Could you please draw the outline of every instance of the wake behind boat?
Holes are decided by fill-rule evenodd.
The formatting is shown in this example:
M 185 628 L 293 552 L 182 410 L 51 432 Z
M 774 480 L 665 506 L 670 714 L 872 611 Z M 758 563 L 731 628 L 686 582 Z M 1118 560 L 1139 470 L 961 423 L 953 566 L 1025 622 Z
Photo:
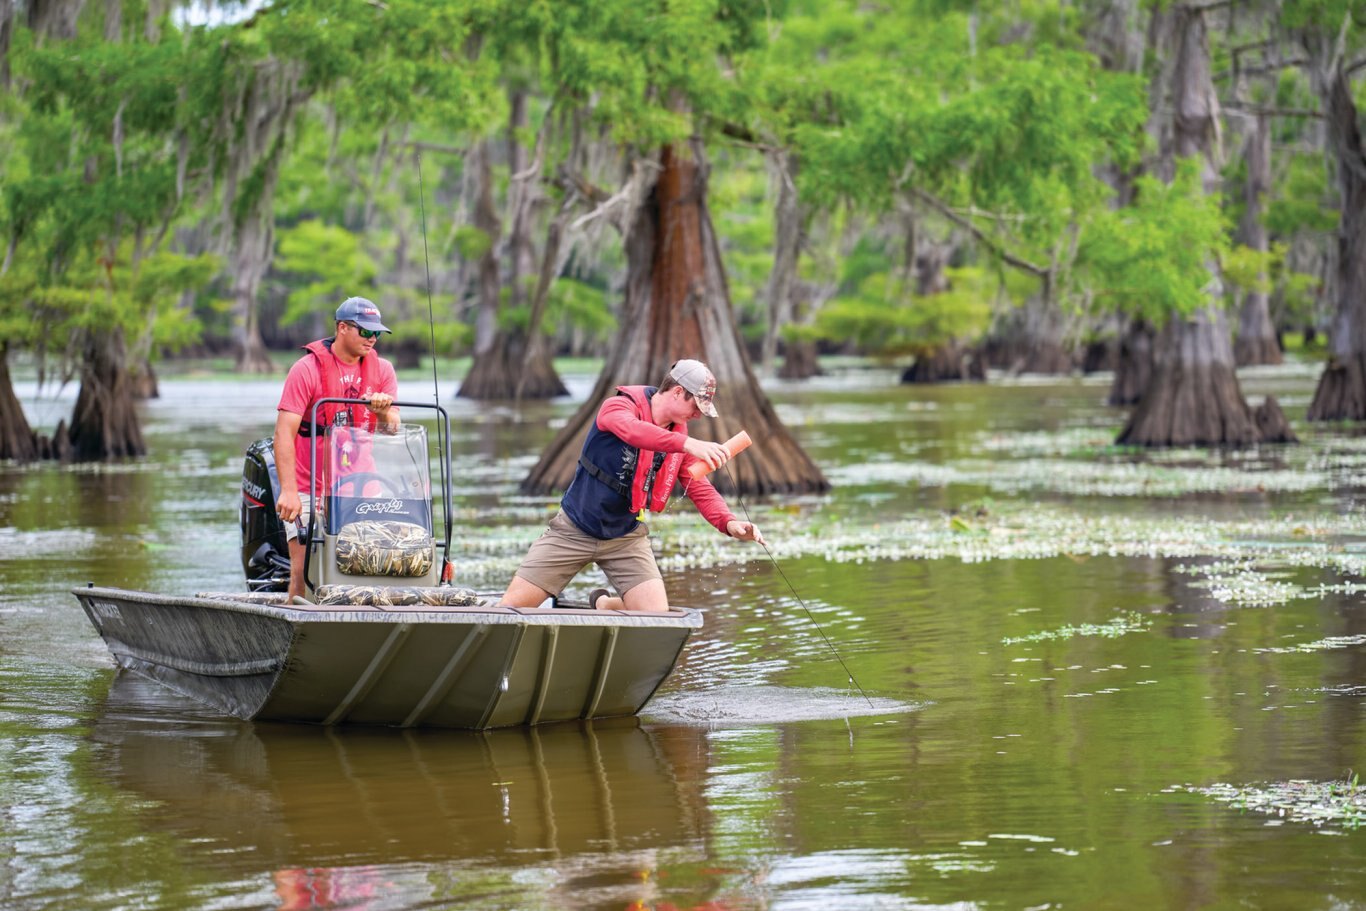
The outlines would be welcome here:
M 286 604 L 288 563 L 284 529 L 273 509 L 279 485 L 268 439 L 248 449 L 242 487 L 243 562 L 250 592 L 175 596 L 92 586 L 73 591 L 120 666 L 238 718 L 282 721 L 485 728 L 636 714 L 670 674 L 692 630 L 701 628 L 701 613 L 688 608 L 652 614 L 589 610 L 587 603 L 528 609 L 497 607 L 498 598 L 449 585 L 451 524 L 449 424 L 445 409 L 425 403 L 399 403 L 403 408 L 436 410 L 445 540 L 435 539 L 426 428 L 405 424 L 392 433 L 329 426 L 326 433 L 322 504 L 307 528 L 307 579 L 315 604 Z M 323 399 L 316 404 L 352 404 L 359 400 Z

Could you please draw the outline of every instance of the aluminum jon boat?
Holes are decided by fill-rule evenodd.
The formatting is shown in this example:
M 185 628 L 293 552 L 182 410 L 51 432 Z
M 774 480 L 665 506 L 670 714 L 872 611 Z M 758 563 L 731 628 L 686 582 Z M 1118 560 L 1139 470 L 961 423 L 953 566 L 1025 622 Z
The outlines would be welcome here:
M 653 613 L 590 610 L 588 604 L 557 600 L 556 606 L 527 609 L 498 607 L 498 597 L 452 586 L 449 427 L 445 409 L 424 403 L 398 403 L 403 407 L 438 412 L 439 459 L 445 539 L 436 540 L 426 429 L 416 424 L 376 433 L 349 426 L 328 427 L 316 451 L 324 460 L 315 511 L 305 533 L 308 604 L 286 603 L 289 566 L 284 531 L 273 507 L 279 486 L 269 439 L 249 448 L 242 482 L 242 559 L 249 591 L 172 596 L 89 585 L 73 592 L 121 668 L 154 680 L 223 713 L 243 719 L 335 724 L 346 723 L 479 729 L 637 714 L 671 673 L 691 632 L 702 627 L 701 612 L 687 608 Z M 330 402 L 353 404 L 359 400 L 323 399 L 313 409 Z
M 690 633 L 703 623 L 696 609 L 650 614 L 570 609 L 514 609 L 491 606 L 496 596 L 466 607 L 349 607 L 345 609 L 299 608 L 246 595 L 176 597 L 92 586 L 74 592 L 120 667 L 152 679 L 224 713 L 238 718 L 327 724 L 350 723 L 478 729 L 637 714 L 671 672 Z

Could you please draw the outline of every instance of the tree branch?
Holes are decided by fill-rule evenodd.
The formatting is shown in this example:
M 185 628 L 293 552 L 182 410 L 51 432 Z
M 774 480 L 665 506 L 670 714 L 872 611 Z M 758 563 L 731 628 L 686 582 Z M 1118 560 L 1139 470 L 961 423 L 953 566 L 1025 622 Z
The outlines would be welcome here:
M 1202 3 L 1191 3 L 1185 5 L 1185 9 L 1194 13 L 1203 13 L 1234 5 L 1234 0 L 1210 0 L 1210 2 Z
M 1270 39 L 1264 39 L 1234 46 L 1230 49 L 1230 53 L 1236 57 L 1245 51 L 1267 47 L 1273 43 Z
M 731 122 L 720 122 L 720 134 L 734 142 L 730 143 L 735 146 L 757 150 L 766 154 L 781 151 L 781 146 L 763 142 L 760 137 L 747 127 Z
M 969 218 L 959 213 L 946 203 L 929 193 L 911 186 L 908 191 L 914 198 L 930 206 L 956 225 L 965 230 L 1007 264 L 1042 278 L 1048 276 L 1051 270 L 1037 265 L 1009 252 L 998 242 L 991 238 Z
M 522 182 L 533 178 L 542 170 L 544 162 L 546 141 L 552 122 L 556 104 L 559 96 L 553 98 L 544 113 L 541 127 L 537 132 L 536 141 L 533 152 L 533 159 L 526 169 L 521 172 L 511 175 L 511 180 L 515 182 Z
M 1237 74 L 1245 76 L 1278 72 L 1288 67 L 1304 66 L 1310 62 L 1308 58 L 1297 57 L 1278 61 L 1261 66 L 1236 69 Z M 1234 74 L 1235 70 L 1225 70 L 1213 74 L 1211 78 L 1216 81 L 1226 80 Z
M 593 183 L 577 171 L 571 171 L 566 165 L 560 165 L 559 172 L 561 177 L 560 182 L 566 190 L 576 193 L 592 204 L 599 205 L 611 198 L 611 193 Z
M 720 127 L 722 135 L 735 139 L 747 144 L 756 145 L 760 144 L 759 138 L 749 128 L 742 125 L 731 122 L 723 122 Z
M 440 153 L 456 155 L 463 158 L 468 152 L 467 148 L 423 141 L 408 140 L 402 143 L 403 146 L 420 151 L 430 151 Z
M 1323 119 L 1325 115 L 1321 111 L 1312 109 L 1305 109 L 1266 107 L 1251 105 L 1242 105 L 1234 103 L 1226 103 L 1222 106 L 1226 110 L 1251 115 L 1264 115 L 1276 117 L 1299 117 Z

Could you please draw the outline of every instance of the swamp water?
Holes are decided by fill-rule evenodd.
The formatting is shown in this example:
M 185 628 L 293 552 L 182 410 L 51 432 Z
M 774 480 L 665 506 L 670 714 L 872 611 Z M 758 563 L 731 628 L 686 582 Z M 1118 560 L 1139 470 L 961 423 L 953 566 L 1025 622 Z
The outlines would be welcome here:
M 1242 453 L 1183 451 L 1139 457 L 1110 447 L 1122 414 L 1104 407 L 1103 379 L 910 389 L 878 370 L 771 388 L 780 414 L 837 486 L 829 496 L 745 502 L 775 554 L 720 538 L 683 502 L 653 524 L 672 599 L 707 611 L 675 674 L 640 719 L 481 733 L 261 725 L 218 720 L 164 689 L 118 673 L 68 589 L 86 582 L 176 593 L 239 587 L 237 488 L 245 445 L 269 432 L 278 383 L 170 379 L 143 412 L 151 457 L 129 466 L 0 468 L 0 908 L 745 909 L 1366 907 L 1366 802 L 1352 780 L 1366 765 L 1366 526 L 1358 503 L 1366 486 L 1366 440 L 1302 423 L 1317 370 L 1293 366 L 1243 375 L 1250 397 L 1275 392 L 1306 443 Z M 454 401 L 458 581 L 485 590 L 502 586 L 554 504 L 516 494 L 516 484 L 592 383 L 570 376 L 573 399 L 520 410 Z M 852 688 L 810 619 L 815 617 L 874 704 Z M 52 424 L 70 405 L 28 396 L 35 421 Z M 414 376 L 405 395 L 428 395 Z

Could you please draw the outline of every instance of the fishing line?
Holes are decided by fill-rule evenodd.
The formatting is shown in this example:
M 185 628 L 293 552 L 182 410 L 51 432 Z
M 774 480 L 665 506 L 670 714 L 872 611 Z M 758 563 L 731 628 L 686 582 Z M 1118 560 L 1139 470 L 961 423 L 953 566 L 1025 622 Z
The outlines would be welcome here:
M 445 537 L 444 549 L 439 580 L 442 585 L 450 585 L 455 568 L 449 559 L 452 536 L 452 515 L 451 490 L 454 483 L 454 474 L 451 462 L 451 435 L 448 419 L 437 423 L 438 440 L 440 440 L 444 423 L 445 436 L 441 467 Z M 433 386 L 434 400 L 439 415 L 445 415 L 440 403 L 434 323 L 434 309 L 432 299 L 432 286 L 425 215 L 425 186 L 421 163 L 421 151 L 415 154 L 419 183 L 419 204 L 429 318 L 429 333 L 432 361 Z
M 424 263 L 426 274 L 426 289 L 429 311 L 429 330 L 432 358 L 432 366 L 435 403 L 440 406 L 439 391 L 439 382 L 437 376 L 437 356 L 434 332 L 434 313 L 431 290 L 431 280 L 425 220 L 425 188 L 423 180 L 421 161 L 421 151 L 416 153 L 416 163 L 419 180 L 419 199 L 424 256 Z
M 768 557 L 793 596 L 798 602 L 830 651 L 846 673 L 850 682 L 869 705 L 870 709 L 876 709 L 875 705 L 859 683 L 853 673 L 823 629 L 776 559 L 766 543 L 756 541 Z M 740 492 L 740 486 L 730 471 L 727 463 L 722 467 L 736 492 L 736 501 L 741 507 L 747 522 L 753 527 L 754 523 Z

